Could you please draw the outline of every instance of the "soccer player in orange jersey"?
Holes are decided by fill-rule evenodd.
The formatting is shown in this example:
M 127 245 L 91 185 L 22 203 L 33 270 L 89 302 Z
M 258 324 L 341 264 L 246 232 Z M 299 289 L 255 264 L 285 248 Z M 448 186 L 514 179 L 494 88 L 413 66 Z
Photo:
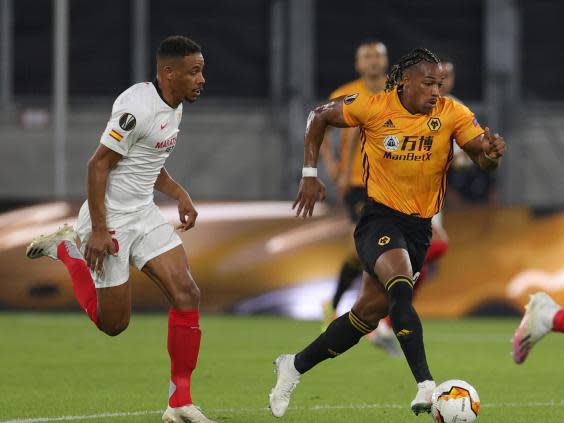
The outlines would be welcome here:
M 416 49 L 400 59 L 389 74 L 385 92 L 370 96 L 356 93 L 329 101 L 313 109 L 308 118 L 305 137 L 303 174 L 295 204 L 298 216 L 312 216 L 316 201 L 325 198 L 325 186 L 317 176 L 317 165 L 319 150 L 327 126 L 346 127 L 361 126 L 364 178 L 369 198 L 355 231 L 355 244 L 364 269 L 361 291 L 351 311 L 334 320 L 320 336 L 298 353 L 281 355 L 276 360 L 277 382 L 270 395 L 270 407 L 273 415 L 279 417 L 285 414 L 292 394 L 302 375 L 322 361 L 339 356 L 358 343 L 361 337 L 372 331 L 383 316 L 390 315 L 394 331 L 417 384 L 417 393 L 411 404 L 413 413 L 430 412 L 432 392 L 435 384 L 426 360 L 421 322 L 412 304 L 414 275 L 421 270 L 431 238 L 431 218 L 441 210 L 445 198 L 447 171 L 452 160 L 453 138 L 482 170 L 496 170 L 505 151 L 505 141 L 497 134 L 491 134 L 488 128 L 482 129 L 469 109 L 456 101 L 439 95 L 444 73 L 439 59 L 427 49 Z

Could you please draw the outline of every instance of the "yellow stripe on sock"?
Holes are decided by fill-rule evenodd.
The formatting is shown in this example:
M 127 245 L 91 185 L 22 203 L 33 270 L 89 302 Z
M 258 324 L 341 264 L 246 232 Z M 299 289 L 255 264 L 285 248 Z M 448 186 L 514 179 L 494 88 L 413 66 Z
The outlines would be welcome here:
M 366 332 L 367 328 L 368 329 L 365 324 L 361 322 L 359 318 L 355 316 L 356 315 L 352 312 L 349 312 L 349 319 L 355 328 L 362 332 Z
M 363 335 L 368 333 L 361 327 L 356 324 L 353 320 L 349 318 L 349 319 L 351 323 L 355 328 L 357 330 Z
M 414 284 L 412 280 L 408 277 L 404 276 L 397 276 L 392 278 L 386 282 L 385 287 L 388 291 L 396 284 L 402 282 L 409 284 L 411 288 L 413 288 Z
M 361 332 L 366 334 L 372 331 L 372 329 L 358 318 L 352 311 L 350 312 L 349 313 L 349 319 L 353 325 L 354 326 Z

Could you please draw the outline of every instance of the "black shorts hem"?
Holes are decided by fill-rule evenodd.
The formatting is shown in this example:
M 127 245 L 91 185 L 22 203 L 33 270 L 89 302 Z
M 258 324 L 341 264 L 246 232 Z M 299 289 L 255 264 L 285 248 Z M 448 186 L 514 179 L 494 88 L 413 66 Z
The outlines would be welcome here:
M 410 258 L 413 274 L 420 272 L 425 260 L 432 233 L 431 226 L 431 219 L 423 218 L 407 215 L 369 199 L 364 208 L 356 228 L 354 236 L 357 253 L 366 272 L 375 278 L 374 267 L 376 262 L 381 255 L 390 250 L 399 248 L 407 251 Z

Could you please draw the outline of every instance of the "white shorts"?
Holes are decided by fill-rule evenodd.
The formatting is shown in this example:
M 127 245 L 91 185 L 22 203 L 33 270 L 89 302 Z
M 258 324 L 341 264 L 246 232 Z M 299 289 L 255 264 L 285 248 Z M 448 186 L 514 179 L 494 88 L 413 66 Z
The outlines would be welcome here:
M 157 206 L 153 203 L 140 211 L 126 214 L 108 214 L 107 219 L 108 230 L 112 233 L 112 237 L 117 241 L 119 248 L 117 256 L 106 256 L 103 265 L 103 272 L 99 274 L 91 272 L 92 277 L 96 288 L 106 288 L 121 285 L 129 280 L 129 265 L 134 265 L 140 270 L 150 260 L 183 243 L 174 228 L 164 217 Z M 87 202 L 85 202 L 79 212 L 76 231 L 81 241 L 81 250 L 83 254 L 86 243 L 91 233 L 91 222 Z

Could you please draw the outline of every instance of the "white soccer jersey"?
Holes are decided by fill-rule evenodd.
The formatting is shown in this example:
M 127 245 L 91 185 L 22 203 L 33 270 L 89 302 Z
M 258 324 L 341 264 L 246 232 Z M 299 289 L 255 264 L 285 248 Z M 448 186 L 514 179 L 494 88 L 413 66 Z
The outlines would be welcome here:
M 115 168 L 110 171 L 105 198 L 106 212 L 121 214 L 140 210 L 153 203 L 154 184 L 167 158 L 175 146 L 182 114 L 182 103 L 175 110 L 165 102 L 155 81 L 135 84 L 121 94 L 114 102 L 110 119 L 100 141 L 104 145 L 123 156 Z

